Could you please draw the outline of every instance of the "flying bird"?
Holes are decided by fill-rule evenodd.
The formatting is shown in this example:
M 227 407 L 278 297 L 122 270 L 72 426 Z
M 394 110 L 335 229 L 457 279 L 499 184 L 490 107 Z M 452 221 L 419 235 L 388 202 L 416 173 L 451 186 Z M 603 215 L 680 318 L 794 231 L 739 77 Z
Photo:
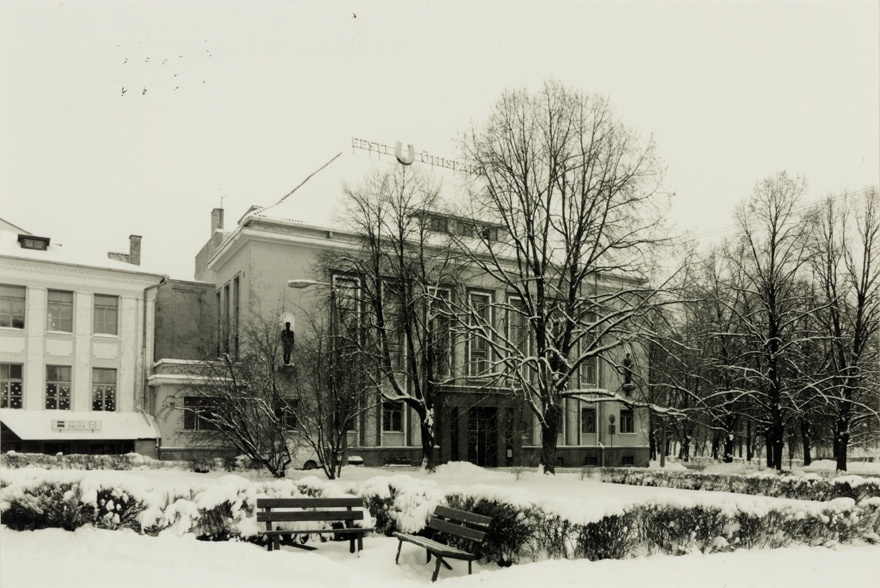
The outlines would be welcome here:
M 142 93 L 142 95 L 145 95 L 147 92 L 147 90 L 144 86 Z
M 121 95 L 124 96 L 124 94 L 125 94 L 127 90 L 126 91 L 125 87 L 122 87 L 121 91 Z

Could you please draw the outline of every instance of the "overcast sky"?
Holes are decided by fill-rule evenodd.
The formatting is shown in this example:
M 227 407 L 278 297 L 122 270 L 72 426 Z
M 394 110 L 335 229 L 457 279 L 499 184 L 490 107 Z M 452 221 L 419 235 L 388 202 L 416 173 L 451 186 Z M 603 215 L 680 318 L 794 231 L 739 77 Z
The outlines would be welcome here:
M 677 194 L 670 215 L 681 227 L 702 235 L 731 225 L 733 208 L 763 178 L 783 170 L 807 177 L 809 198 L 877 185 L 880 174 L 880 17 L 876 0 L 799 2 L 380 2 L 88 2 L 3 1 L 0 12 L 0 217 L 37 234 L 100 252 L 127 250 L 129 233 L 143 235 L 145 265 L 191 280 L 194 256 L 209 236 L 210 210 L 224 202 L 228 229 L 252 205 L 273 203 L 334 154 L 351 149 L 352 136 L 392 145 L 399 140 L 436 155 L 455 158 L 458 135 L 481 120 L 505 88 L 537 88 L 546 78 L 608 97 L 622 121 L 644 135 L 653 135 L 667 168 L 666 187 Z

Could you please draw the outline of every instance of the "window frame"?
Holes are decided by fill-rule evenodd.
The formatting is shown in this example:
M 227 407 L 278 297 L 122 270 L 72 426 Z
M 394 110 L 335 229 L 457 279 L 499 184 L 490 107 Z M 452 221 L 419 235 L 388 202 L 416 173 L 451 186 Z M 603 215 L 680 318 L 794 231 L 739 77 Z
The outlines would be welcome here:
M 447 306 L 451 301 L 452 293 L 449 288 L 433 287 L 428 290 L 431 296 L 428 307 L 429 319 L 431 326 L 431 333 L 435 343 L 435 350 L 440 352 L 435 354 L 434 371 L 435 376 L 446 378 L 451 377 L 454 371 L 454 340 L 453 325 L 454 319 L 451 313 L 444 309 L 440 308 L 441 303 L 435 303 L 435 299 L 441 299 Z M 442 337 L 444 344 L 437 344 Z
M 581 422 L 580 429 L 581 435 L 596 435 L 598 431 L 598 412 L 596 406 L 580 406 L 580 418 Z M 585 413 L 592 413 L 591 418 L 586 418 Z M 588 423 L 592 425 L 591 430 L 587 430 L 587 425 Z
M 465 367 L 467 378 L 478 378 L 486 376 L 491 371 L 492 353 L 490 342 L 474 333 L 474 329 L 479 326 L 474 320 L 475 309 L 474 298 L 483 297 L 487 302 L 484 307 L 487 316 L 481 317 L 486 323 L 486 328 L 490 331 L 486 334 L 491 335 L 491 330 L 493 326 L 493 297 L 491 292 L 476 290 L 467 291 L 469 337 L 467 342 Z M 483 359 L 474 360 L 475 342 L 479 347 L 479 351 L 486 354 Z M 476 362 L 484 364 L 486 368 L 475 373 L 474 368 Z
M 0 363 L 0 408 L 14 410 L 24 409 L 23 404 L 24 397 L 23 392 L 24 370 L 24 364 L 8 362 Z M 13 398 L 17 396 L 18 400 L 18 406 L 13 406 Z M 18 375 L 13 374 L 13 368 L 17 368 Z M 15 384 L 18 384 L 17 391 L 15 389 Z
M 621 409 L 619 416 L 619 434 L 635 434 L 635 413 L 634 409 Z M 624 430 L 624 423 L 628 421 L 629 425 L 629 430 Z
M 73 291 L 60 290 L 56 289 L 49 289 L 47 292 L 47 298 L 46 331 L 52 333 L 65 333 L 69 334 L 73 333 L 74 327 L 74 315 L 75 296 Z M 53 328 L 53 309 L 54 307 L 58 316 L 57 321 L 62 323 L 60 328 Z M 65 295 L 69 295 L 69 301 L 52 300 L 53 294 L 57 295 L 61 294 Z M 69 312 L 69 317 L 64 316 L 64 310 L 66 307 Z M 69 323 L 69 327 L 66 329 L 64 323 Z
M 51 364 L 46 366 L 46 375 L 44 399 L 44 406 L 45 410 L 72 410 L 72 375 L 73 373 L 72 366 Z M 51 399 L 54 400 L 55 407 L 49 407 L 50 399 L 50 387 L 55 387 L 51 392 Z M 62 373 L 54 370 L 67 370 L 65 380 L 61 375 Z M 67 408 L 61 406 L 66 395 Z M 66 391 L 62 388 L 66 384 Z M 55 371 L 53 378 L 52 371 Z
M 382 433 L 394 433 L 401 434 L 405 432 L 404 423 L 404 403 L 401 401 L 395 401 L 383 399 L 381 404 L 382 410 Z M 394 428 L 396 426 L 400 428 Z
M 92 367 L 92 379 L 91 410 L 98 412 L 116 412 L 118 405 L 117 391 L 118 383 L 118 370 L 114 368 L 102 368 Z M 113 373 L 112 384 L 108 381 L 101 381 L 99 374 L 109 373 Z M 112 395 L 111 400 L 112 408 L 107 408 L 107 397 L 108 393 Z M 96 394 L 100 392 L 100 408 L 96 408 Z
M 205 413 L 213 413 L 217 406 L 218 398 L 197 396 L 184 396 L 184 407 L 183 430 L 196 432 L 205 431 L 214 431 L 218 430 L 217 426 L 209 421 L 205 421 Z
M 20 330 L 25 330 L 27 323 L 27 287 L 15 284 L 0 284 L 0 328 L 6 328 Z M 16 318 L 20 318 L 20 324 L 16 324 Z M 20 291 L 22 296 L 14 295 Z M 7 320 L 8 316 L 8 324 L 4 324 Z
M 119 336 L 119 320 L 120 298 L 118 295 L 101 294 L 93 294 L 93 331 L 94 335 Z M 113 299 L 116 305 L 105 304 L 99 303 L 99 298 L 108 300 Z M 108 320 L 108 314 L 112 311 L 114 316 L 112 321 Z M 112 333 L 107 326 L 112 324 L 113 326 Z

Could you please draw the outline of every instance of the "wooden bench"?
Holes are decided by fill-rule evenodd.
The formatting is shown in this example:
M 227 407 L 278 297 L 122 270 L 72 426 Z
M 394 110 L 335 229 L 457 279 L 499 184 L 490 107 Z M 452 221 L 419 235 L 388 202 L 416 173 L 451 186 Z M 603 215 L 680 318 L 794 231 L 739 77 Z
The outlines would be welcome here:
M 427 528 L 433 537 L 394 532 L 399 541 L 395 563 L 398 563 L 403 542 L 409 542 L 426 549 L 428 564 L 433 554 L 437 560 L 431 581 L 436 581 L 441 564 L 451 571 L 452 567 L 444 560 L 451 559 L 464 560 L 468 562 L 468 574 L 472 574 L 472 561 L 479 559 L 479 550 L 491 522 L 491 518 L 469 512 L 438 505 L 428 523 Z M 447 542 L 450 537 L 469 545 L 469 550 L 451 546 Z
M 364 520 L 364 509 L 362 499 L 355 497 L 333 498 L 301 498 L 257 498 L 257 522 L 266 524 L 266 529 L 260 533 L 268 537 L 268 551 L 280 548 L 280 536 L 303 536 L 303 544 L 309 534 L 335 534 L 350 542 L 350 552 L 354 554 L 356 544 L 358 552 L 363 549 L 363 535 L 375 529 L 364 527 L 356 527 L 353 522 Z M 322 527 L 315 525 L 310 528 L 286 529 L 288 528 L 273 529 L 273 523 L 284 522 L 325 522 L 331 526 Z M 301 544 L 294 543 L 295 546 L 307 549 L 314 549 Z

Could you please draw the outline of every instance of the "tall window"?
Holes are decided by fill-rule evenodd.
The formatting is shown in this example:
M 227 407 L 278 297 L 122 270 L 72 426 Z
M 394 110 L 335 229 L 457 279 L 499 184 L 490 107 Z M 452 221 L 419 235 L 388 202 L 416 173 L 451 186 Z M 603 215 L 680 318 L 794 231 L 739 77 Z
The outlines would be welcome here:
M 382 403 L 382 428 L 383 432 L 403 432 L 403 403 L 385 400 Z
M 230 314 L 230 285 L 228 282 L 223 289 L 224 296 L 223 305 L 223 326 L 224 330 L 223 339 L 223 349 L 224 353 L 230 353 L 230 335 L 231 331 Z
M 633 410 L 629 409 L 622 409 L 620 413 L 620 433 L 634 433 L 634 414 Z
M 22 364 L 0 363 L 0 392 L 2 392 L 2 408 L 18 409 L 22 408 L 22 387 L 23 383 L 22 372 Z
M 233 322 L 232 326 L 233 340 L 233 346 L 232 351 L 235 358 L 238 359 L 239 349 L 239 343 L 240 339 L 239 335 L 240 303 L 240 279 L 237 275 L 233 281 L 233 288 L 232 290 L 233 298 L 232 302 L 233 306 L 232 318 Z
M 48 410 L 71 410 L 70 390 L 71 384 L 71 366 L 47 366 L 46 387 L 45 408 Z
M 279 420 L 283 428 L 289 430 L 296 430 L 298 425 L 297 417 L 297 413 L 299 409 L 299 401 L 291 398 L 281 398 L 275 412 L 276 416 Z
M 119 300 L 117 296 L 95 294 L 94 299 L 94 333 L 101 334 L 118 335 L 118 322 Z
M 596 434 L 596 409 L 591 407 L 582 407 L 581 412 L 581 434 Z
M 222 292 L 219 288 L 216 292 L 217 325 L 216 340 L 216 352 L 218 357 L 220 356 L 223 350 L 222 342 L 223 338 L 224 329 L 223 329 L 221 309 L 222 309 Z
M 218 427 L 210 420 L 214 415 L 216 408 L 216 399 L 205 397 L 184 397 L 184 429 L 193 431 L 206 430 L 214 430 Z
M 109 411 L 111 412 L 116 410 L 116 383 L 117 371 L 114 369 L 98 368 L 93 368 L 92 385 L 92 411 Z
M 53 290 L 48 290 L 47 317 L 47 331 L 72 333 L 73 329 L 73 292 Z
M 599 386 L 598 362 L 598 356 L 586 357 L 580 365 L 580 388 L 595 388 Z M 587 353 L 594 344 L 596 340 L 594 329 L 590 329 L 581 343 L 582 353 Z M 596 322 L 596 314 L 590 313 L 586 318 L 591 326 Z
M 20 329 L 24 329 L 25 325 L 25 303 L 26 289 L 22 286 L 0 285 L 0 327 L 4 327 Z
M 431 336 L 431 347 L 435 376 L 446 377 L 451 375 L 453 342 L 452 319 L 447 309 L 450 296 L 450 291 L 437 289 L 430 292 L 432 296 L 429 309 L 429 329 Z
M 490 336 L 491 322 L 491 298 L 489 294 L 472 292 L 469 295 L 470 310 L 469 323 L 472 332 L 468 344 L 467 375 L 476 376 L 487 374 L 490 369 L 490 353 L 489 344 L 486 338 Z M 478 335 L 473 331 L 480 331 L 483 335 Z

